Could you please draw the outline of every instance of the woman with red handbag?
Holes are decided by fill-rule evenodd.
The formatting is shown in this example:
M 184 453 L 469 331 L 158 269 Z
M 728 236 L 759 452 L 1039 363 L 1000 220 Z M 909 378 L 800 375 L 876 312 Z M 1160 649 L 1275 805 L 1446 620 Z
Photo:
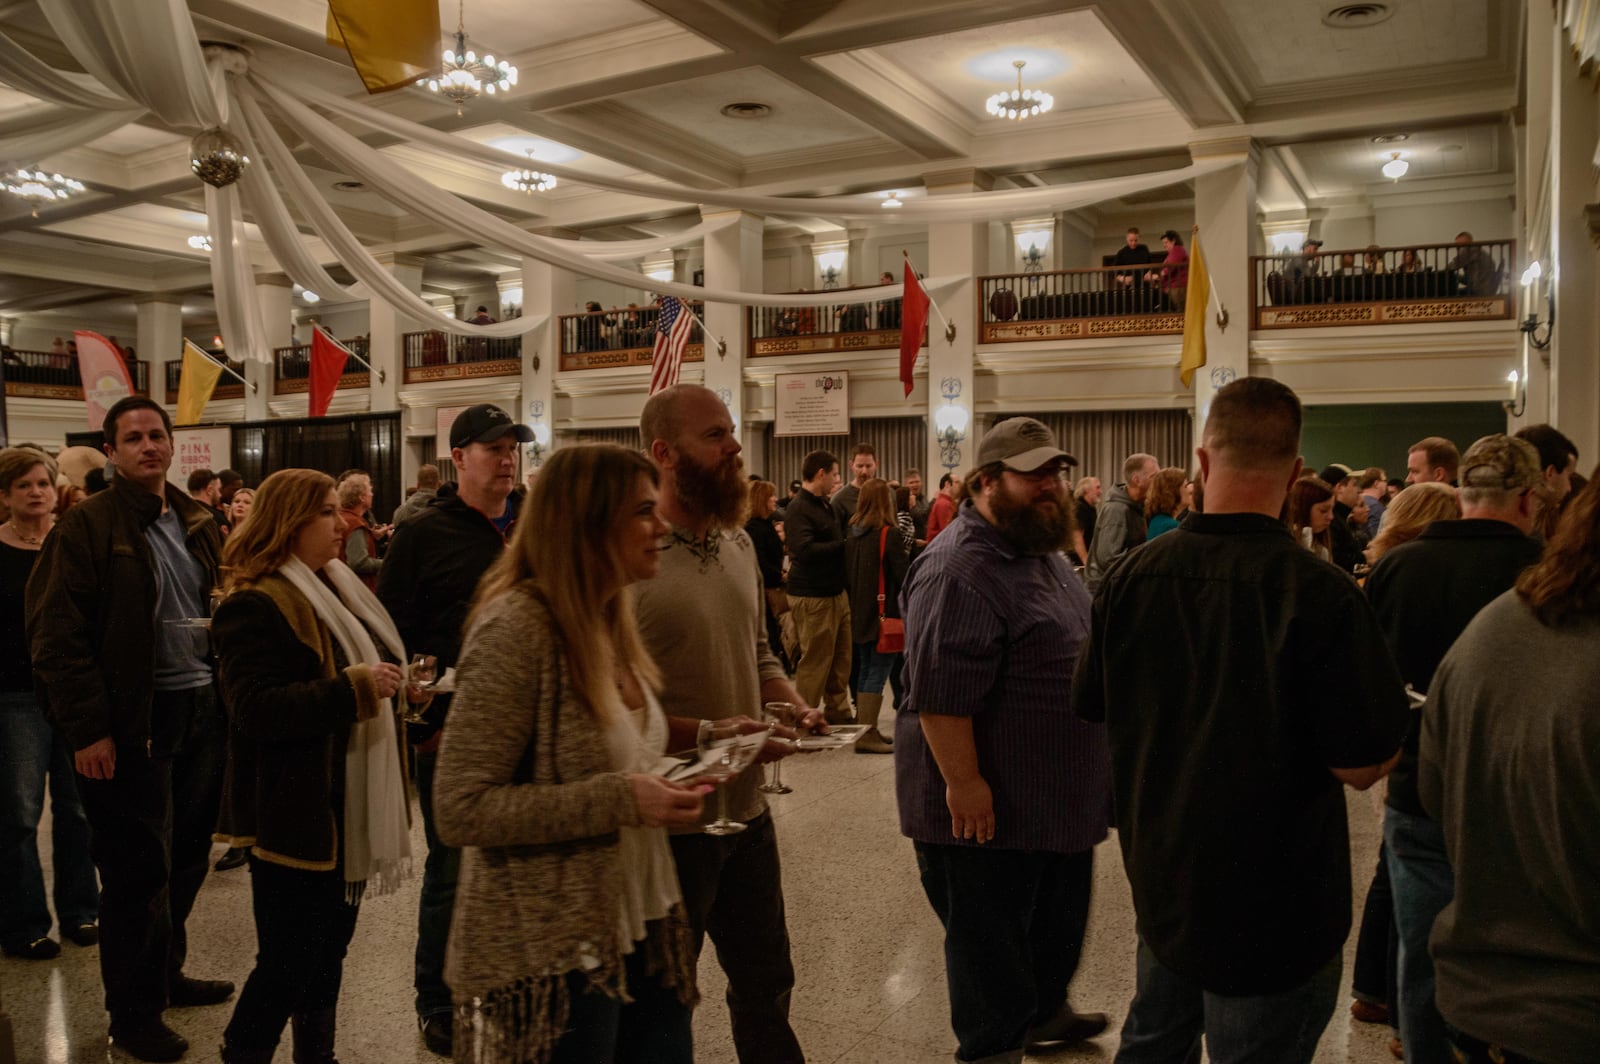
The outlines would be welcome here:
M 857 689 L 857 721 L 869 727 L 855 747 L 857 753 L 893 753 L 892 741 L 882 736 L 877 726 L 883 700 L 883 689 L 894 660 L 904 649 L 904 628 L 897 601 L 909 564 L 904 541 L 897 528 L 894 498 L 886 481 L 874 477 L 862 485 L 855 514 L 851 517 L 846 544 L 846 565 L 854 650 L 858 664 Z

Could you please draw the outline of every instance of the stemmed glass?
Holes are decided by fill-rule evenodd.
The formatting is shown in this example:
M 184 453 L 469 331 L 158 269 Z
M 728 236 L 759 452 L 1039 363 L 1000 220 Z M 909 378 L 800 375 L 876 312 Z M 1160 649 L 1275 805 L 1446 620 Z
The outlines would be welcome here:
M 729 819 L 726 793 L 727 785 L 755 760 L 771 733 L 771 726 L 756 732 L 742 734 L 738 723 L 706 722 L 700 729 L 697 745 L 702 758 L 721 754 L 701 774 L 701 778 L 716 785 L 718 796 L 718 820 L 703 826 L 704 833 L 721 836 L 743 832 L 748 825 Z
M 796 721 L 796 707 L 794 703 L 779 701 L 764 702 L 763 711 L 763 720 L 773 724 L 792 728 Z M 793 792 L 793 788 L 781 782 L 781 760 L 772 762 L 771 780 L 762 783 L 757 789 L 763 792 L 774 794 L 788 794 Z
M 413 655 L 407 670 L 407 678 L 408 686 L 425 687 L 435 681 L 437 668 L 437 658 L 433 655 L 418 653 Z M 402 704 L 401 721 L 410 724 L 421 724 L 427 722 L 424 714 L 425 704 L 414 703 L 404 698 Z

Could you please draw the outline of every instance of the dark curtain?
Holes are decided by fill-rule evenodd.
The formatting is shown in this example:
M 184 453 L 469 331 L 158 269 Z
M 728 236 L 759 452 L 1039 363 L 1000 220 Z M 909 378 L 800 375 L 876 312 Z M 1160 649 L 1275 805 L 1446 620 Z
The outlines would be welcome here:
M 71 432 L 67 433 L 65 446 L 69 447 L 78 446 L 87 446 L 99 451 L 103 451 L 104 437 L 103 430 L 85 430 L 87 431 Z
M 384 519 L 402 502 L 401 465 L 403 443 L 399 411 L 383 413 L 300 419 L 277 419 L 233 424 L 233 468 L 242 474 L 247 485 L 258 486 L 270 473 L 289 468 L 311 468 L 336 478 L 348 469 L 362 469 L 370 475 L 374 490 L 373 513 Z

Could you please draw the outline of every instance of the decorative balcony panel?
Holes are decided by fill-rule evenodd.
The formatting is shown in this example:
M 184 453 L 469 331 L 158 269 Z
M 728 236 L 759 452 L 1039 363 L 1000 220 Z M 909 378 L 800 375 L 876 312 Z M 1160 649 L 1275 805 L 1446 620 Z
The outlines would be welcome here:
M 1185 277 L 1157 262 L 1116 267 L 997 275 L 979 278 L 978 299 L 979 343 L 992 343 L 1078 340 L 1182 334 L 1183 318 L 1179 285 Z
M 404 380 L 406 384 L 520 375 L 521 370 L 522 337 L 479 337 L 450 334 L 437 330 L 403 334 Z
M 897 299 L 870 302 L 844 303 L 811 307 L 750 307 L 747 312 L 749 351 L 754 356 L 785 356 L 801 354 L 899 349 L 902 300 Z M 843 295 L 853 289 L 838 289 Z
M 561 316 L 559 320 L 561 341 L 560 368 L 562 372 L 649 365 L 653 354 L 658 308 L 654 306 L 631 306 Z M 694 300 L 688 306 L 702 326 L 693 326 L 683 357 L 683 362 L 701 362 L 704 357 L 703 330 L 704 304 Z
M 275 395 L 303 394 L 309 390 L 310 344 L 302 344 L 274 349 L 275 376 L 273 389 Z M 337 385 L 338 390 L 366 388 L 370 386 L 370 373 L 358 363 L 349 362 Z M 369 341 L 365 336 L 339 342 L 364 359 L 369 358 Z
M 5 394 L 10 397 L 84 401 L 84 395 L 79 365 L 75 355 L 11 349 L 6 348 L 3 355 L 5 384 Z M 136 360 L 128 366 L 135 394 L 149 396 L 150 367 L 148 362 Z

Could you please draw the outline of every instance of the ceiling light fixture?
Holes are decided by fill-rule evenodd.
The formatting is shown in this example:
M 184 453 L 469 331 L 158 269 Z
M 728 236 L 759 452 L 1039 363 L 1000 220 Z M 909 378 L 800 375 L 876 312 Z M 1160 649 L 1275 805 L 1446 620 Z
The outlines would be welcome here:
M 1395 151 L 1390 153 L 1390 158 L 1381 168 L 1383 175 L 1387 178 L 1396 181 L 1408 172 L 1409 164 L 1402 156 L 1403 152 Z
M 1045 113 L 1053 108 L 1053 96 L 1044 90 L 1022 89 L 1022 71 L 1026 64 L 1026 60 L 1015 60 L 1012 64 L 1017 70 L 1017 89 L 991 95 L 986 102 L 986 109 L 989 114 L 1014 120 L 1020 120 Z
M 32 215 L 37 218 L 39 204 L 68 199 L 73 194 L 86 191 L 86 186 L 77 180 L 65 177 L 59 173 L 49 174 L 42 171 L 32 171 L 21 169 L 5 174 L 0 180 L 0 187 L 6 192 L 19 197 L 32 203 Z
M 518 69 L 502 59 L 498 63 L 492 55 L 479 56 L 466 46 L 464 27 L 464 0 L 458 2 L 458 26 L 454 36 L 456 47 L 443 51 L 441 75 L 437 78 L 420 79 L 417 83 L 455 103 L 458 117 L 462 114 L 462 104 L 483 94 L 493 95 L 497 92 L 506 92 L 517 83 Z
M 512 190 L 530 194 L 536 192 L 544 192 L 557 188 L 557 178 L 553 175 L 532 169 L 531 165 L 534 153 L 532 149 L 527 149 L 530 162 L 529 168 L 504 172 L 501 179 L 504 186 Z
M 309 304 L 314 304 L 319 302 L 321 297 L 313 291 L 309 290 L 303 290 L 301 296 L 304 301 Z
M 212 244 L 208 235 L 198 234 L 188 236 L 187 241 L 188 246 L 198 251 L 209 252 L 212 250 Z
M 905 205 L 899 197 L 898 190 L 887 193 L 885 199 L 880 205 L 882 209 L 896 209 L 901 208 Z

